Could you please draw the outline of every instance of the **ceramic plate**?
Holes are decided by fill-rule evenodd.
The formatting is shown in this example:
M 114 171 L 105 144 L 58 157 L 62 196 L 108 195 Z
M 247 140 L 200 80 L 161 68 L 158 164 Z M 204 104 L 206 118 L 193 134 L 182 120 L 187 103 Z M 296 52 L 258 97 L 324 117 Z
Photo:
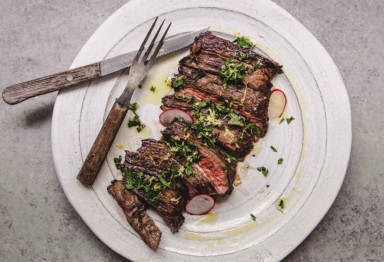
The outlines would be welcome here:
M 151 70 L 141 89 L 136 91 L 132 99 L 140 104 L 138 112 L 147 127 L 141 134 L 123 124 L 93 187 L 85 188 L 76 180 L 76 176 L 114 100 L 121 93 L 128 76 L 120 72 L 73 89 L 61 92 L 57 98 L 53 114 L 52 143 L 54 160 L 59 180 L 70 202 L 93 232 L 108 246 L 123 256 L 135 261 L 208 261 L 278 261 L 299 245 L 321 220 L 332 204 L 342 184 L 348 163 L 351 145 L 351 115 L 348 97 L 341 77 L 333 61 L 318 41 L 295 19 L 275 4 L 265 0 L 239 1 L 235 4 L 231 0 L 211 1 L 168 0 L 160 1 L 151 0 L 141 1 L 134 0 L 119 9 L 95 32 L 75 59 L 72 67 L 88 64 L 138 48 L 155 15 L 173 21 L 169 35 L 196 30 L 209 26 L 218 34 L 228 37 L 237 32 L 247 35 L 256 43 L 257 50 L 284 66 L 284 73 L 273 80 L 273 85 L 285 91 L 289 104 L 284 116 L 296 118 L 289 125 L 271 119 L 268 135 L 257 144 L 253 152 L 238 167 L 241 183 L 227 200 L 217 204 L 209 215 L 201 216 L 186 216 L 186 220 L 179 233 L 173 235 L 157 215 L 149 211 L 163 233 L 161 244 L 156 252 L 149 249 L 128 224 L 122 211 L 106 189 L 112 180 L 121 178 L 121 174 L 115 168 L 113 158 L 123 153 L 121 148 L 135 150 L 143 138 L 160 138 L 161 126 L 158 121 L 160 98 L 171 90 L 164 82 L 169 75 L 176 71 L 178 59 L 188 52 L 183 51 L 159 60 Z M 260 165 L 269 168 L 269 175 L 265 178 L 257 169 Z M 155 95 L 149 91 L 151 84 L 157 87 Z M 279 200 L 284 200 L 284 210 L 278 207 Z M 277 165 L 278 158 L 284 158 L 283 164 Z M 251 220 L 250 213 L 256 215 L 256 221 Z M 279 152 L 273 152 L 269 146 L 274 146 Z

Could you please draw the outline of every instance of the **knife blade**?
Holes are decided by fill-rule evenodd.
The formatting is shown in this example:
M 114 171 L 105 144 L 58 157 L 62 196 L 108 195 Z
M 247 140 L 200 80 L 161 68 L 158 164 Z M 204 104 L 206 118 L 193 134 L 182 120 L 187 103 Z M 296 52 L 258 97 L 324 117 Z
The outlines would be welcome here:
M 43 77 L 17 84 L 6 87 L 2 93 L 2 97 L 5 102 L 11 105 L 16 104 L 33 97 L 61 90 L 78 84 L 87 81 L 110 74 L 129 67 L 132 65 L 132 61 L 138 51 L 136 50 L 91 64 Z M 209 30 L 209 27 L 203 29 L 191 32 L 184 33 L 170 37 L 166 39 L 163 46 L 158 55 L 160 57 L 170 53 L 187 47 L 193 43 L 195 37 L 201 33 Z
M 165 55 L 179 50 L 191 45 L 195 38 L 197 36 L 201 33 L 209 30 L 209 27 L 203 29 L 188 33 L 181 34 L 167 38 L 162 47 L 157 57 L 160 57 Z M 133 58 L 136 54 L 137 50 L 130 52 L 107 59 L 100 62 L 101 77 L 109 74 L 131 66 Z

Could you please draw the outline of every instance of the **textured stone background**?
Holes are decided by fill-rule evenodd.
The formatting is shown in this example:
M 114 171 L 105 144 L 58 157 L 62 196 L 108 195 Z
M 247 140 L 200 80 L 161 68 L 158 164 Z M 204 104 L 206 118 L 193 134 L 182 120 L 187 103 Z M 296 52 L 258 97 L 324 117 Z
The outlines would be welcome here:
M 340 193 L 331 209 L 319 225 L 299 247 L 287 257 L 285 261 L 384 261 L 384 112 L 383 108 L 384 94 L 384 2 L 380 0 L 330 0 L 326 1 L 274 0 L 305 25 L 320 41 L 330 53 L 340 70 L 349 93 L 353 117 L 353 141 L 351 159 L 346 178 Z M 0 261 L 120 261 L 124 260 L 101 242 L 87 227 L 68 202 L 58 182 L 52 161 L 50 138 L 51 117 L 56 94 L 50 94 L 16 106 L 9 106 L 0 100 Z M 0 0 L 0 87 L 68 68 L 70 64 L 84 43 L 104 20 L 127 0 Z

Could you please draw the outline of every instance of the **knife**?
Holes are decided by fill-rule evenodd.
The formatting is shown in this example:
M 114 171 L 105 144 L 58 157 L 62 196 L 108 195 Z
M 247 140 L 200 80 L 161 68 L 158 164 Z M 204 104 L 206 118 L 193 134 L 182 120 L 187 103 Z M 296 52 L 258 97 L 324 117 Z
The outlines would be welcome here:
M 16 104 L 33 97 L 61 90 L 78 84 L 87 81 L 110 74 L 117 71 L 130 67 L 132 65 L 132 61 L 138 51 L 136 50 L 91 64 L 72 69 L 40 78 L 9 86 L 4 89 L 2 93 L 2 97 L 5 102 L 11 105 Z M 184 33 L 167 38 L 159 52 L 158 57 L 163 56 L 191 45 L 195 37 L 201 33 L 209 30 L 209 27 L 192 32 Z

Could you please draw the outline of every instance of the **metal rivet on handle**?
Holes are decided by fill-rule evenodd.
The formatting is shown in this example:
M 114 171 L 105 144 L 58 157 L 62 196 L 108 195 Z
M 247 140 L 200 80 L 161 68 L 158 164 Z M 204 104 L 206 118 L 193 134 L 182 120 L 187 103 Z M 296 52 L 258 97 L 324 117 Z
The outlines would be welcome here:
M 70 82 L 71 81 L 73 80 L 73 76 L 70 74 L 66 76 L 66 80 Z

